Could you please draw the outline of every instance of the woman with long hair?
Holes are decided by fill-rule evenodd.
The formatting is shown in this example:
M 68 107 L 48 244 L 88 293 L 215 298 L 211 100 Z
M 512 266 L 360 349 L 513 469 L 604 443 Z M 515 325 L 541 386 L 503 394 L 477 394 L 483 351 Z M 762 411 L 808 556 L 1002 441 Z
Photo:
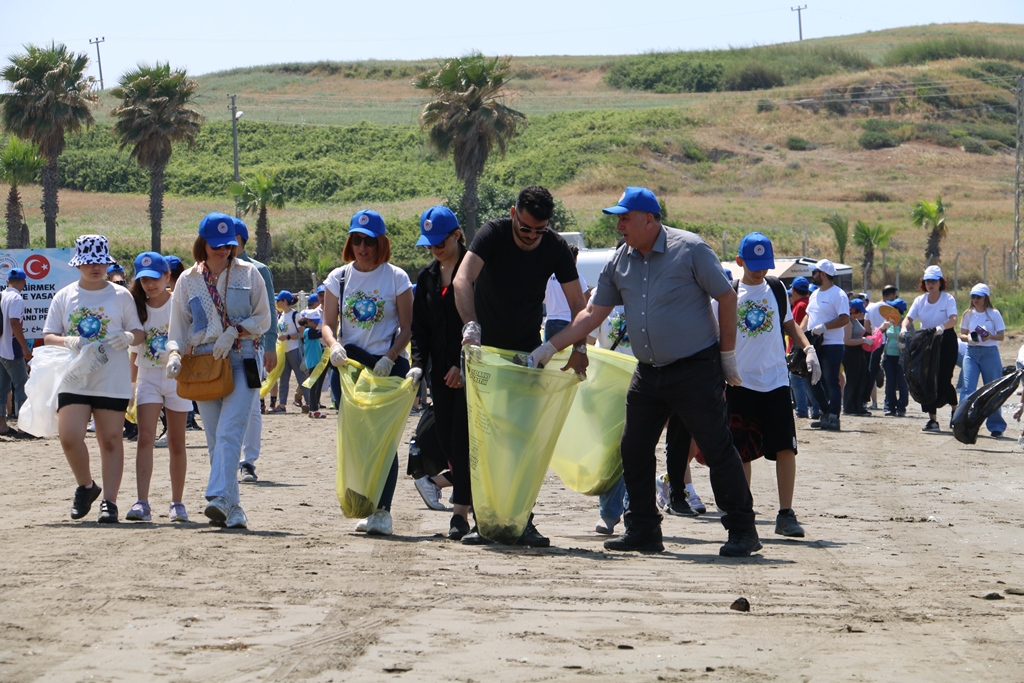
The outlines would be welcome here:
M 361 210 L 352 217 L 342 256 L 345 264 L 331 272 L 325 281 L 326 292 L 324 306 L 322 332 L 324 346 L 330 348 L 330 361 L 336 367 L 345 365 L 351 357 L 381 377 L 413 375 L 405 350 L 411 336 L 413 297 L 411 281 L 404 271 L 390 264 L 391 249 L 383 218 L 374 210 Z M 398 475 L 397 452 L 395 454 L 377 510 L 357 524 L 356 530 L 376 535 L 392 535 L 393 525 L 390 510 Z
M 256 365 L 257 345 L 271 323 L 270 307 L 263 280 L 255 266 L 233 257 L 237 245 L 234 220 L 225 214 L 211 213 L 202 219 L 191 253 L 196 263 L 182 273 L 176 285 L 172 302 L 167 348 L 168 354 L 166 372 L 167 378 L 176 378 L 182 370 L 182 353 L 212 354 L 214 359 L 228 359 L 232 368 L 233 390 L 223 398 L 197 402 L 204 424 L 211 466 L 206 492 L 207 504 L 203 512 L 213 526 L 246 529 L 248 521 L 239 501 L 238 471 L 243 439 L 250 416 L 259 393 L 259 375 Z
M 923 293 L 915 299 L 902 323 L 902 331 L 905 333 L 912 329 L 915 321 L 920 321 L 922 331 L 932 329 L 935 335 L 942 337 L 937 382 L 938 386 L 937 397 L 934 402 L 922 406 L 922 411 L 929 413 L 929 419 L 922 431 L 931 432 L 940 432 L 940 427 L 936 415 L 938 408 L 948 405 L 955 408 L 958 402 L 957 395 L 951 380 L 958 356 L 957 334 L 954 329 L 957 323 L 958 315 L 957 304 L 952 295 L 945 291 L 947 285 L 939 266 L 933 265 L 927 267 L 919 283 L 919 288 Z
M 151 511 L 149 500 L 150 484 L 153 471 L 153 456 L 158 423 L 162 409 L 166 408 L 166 429 L 171 487 L 170 522 L 188 522 L 188 517 L 183 498 L 187 466 L 185 439 L 187 415 L 192 406 L 191 401 L 181 398 L 177 393 L 176 381 L 165 376 L 164 368 L 167 358 L 166 346 L 171 313 L 170 268 L 166 258 L 155 252 L 144 252 L 136 257 L 134 264 L 135 276 L 129 289 L 135 303 L 145 337 L 142 344 L 131 349 L 133 383 L 136 387 L 135 399 L 138 430 L 136 461 L 136 471 L 138 499 L 124 518 L 133 521 L 151 521 Z
M 988 284 L 977 283 L 970 292 L 970 306 L 964 313 L 960 327 L 960 337 L 968 346 L 963 362 L 963 385 L 960 392 L 961 402 L 976 390 L 980 374 L 983 385 L 1002 377 L 1002 363 L 999 352 L 999 343 L 1004 339 L 1005 325 L 1000 312 L 992 306 Z M 1006 431 L 1006 422 L 999 410 L 987 419 L 986 425 L 993 437 L 999 438 Z

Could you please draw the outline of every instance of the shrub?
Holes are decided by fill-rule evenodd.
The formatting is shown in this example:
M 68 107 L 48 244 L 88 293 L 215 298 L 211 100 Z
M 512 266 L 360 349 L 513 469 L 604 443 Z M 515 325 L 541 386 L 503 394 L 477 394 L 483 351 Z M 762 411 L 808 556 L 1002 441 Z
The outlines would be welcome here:
M 703 60 L 684 53 L 652 53 L 624 59 L 615 64 L 608 72 L 605 78 L 608 84 L 619 89 L 630 89 L 650 91 L 660 93 L 685 92 L 713 92 L 721 89 L 724 67 L 721 62 Z
M 993 59 L 1024 62 L 1024 44 L 996 42 L 984 37 L 966 36 L 953 36 L 945 38 L 930 39 L 900 45 L 889 51 L 882 61 L 887 66 L 923 64 L 932 61 L 961 58 Z
M 766 98 L 760 98 L 757 103 L 757 112 L 761 113 L 774 111 L 776 109 L 776 105 L 770 100 Z
M 788 136 L 786 142 L 786 148 L 792 151 L 805 151 L 814 149 L 814 145 L 805 139 L 797 136 Z
M 893 201 L 892 197 L 887 193 L 877 191 L 869 190 L 861 192 L 861 201 L 866 202 L 878 202 L 887 203 Z
M 987 145 L 985 141 L 975 137 L 967 137 L 963 139 L 962 143 L 964 151 L 969 153 L 987 155 L 992 155 L 996 153 L 991 147 Z
M 755 63 L 747 63 L 738 72 L 729 76 L 726 80 L 725 89 L 735 91 L 765 90 L 784 85 L 785 80 L 780 72 L 763 64 Z
M 858 142 L 862 148 L 870 150 L 899 147 L 901 141 L 892 134 L 885 132 L 880 132 L 868 130 L 861 135 Z

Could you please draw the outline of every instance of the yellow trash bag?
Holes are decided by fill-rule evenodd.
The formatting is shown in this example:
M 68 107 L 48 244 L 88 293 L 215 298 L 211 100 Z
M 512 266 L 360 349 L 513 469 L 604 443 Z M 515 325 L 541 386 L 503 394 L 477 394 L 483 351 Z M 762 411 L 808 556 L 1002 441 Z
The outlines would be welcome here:
M 510 545 L 517 541 L 525 529 L 547 470 L 555 444 L 580 382 L 574 373 L 559 371 L 569 354 L 565 352 L 557 355 L 545 369 L 526 368 L 511 362 L 514 352 L 488 347 L 475 347 L 466 351 L 467 399 L 469 419 L 470 466 L 475 517 L 481 534 L 491 540 Z
M 307 389 L 311 389 L 321 374 L 325 372 L 329 362 L 330 356 L 330 349 L 324 348 L 320 359 L 318 363 L 310 372 L 308 377 L 301 385 Z
M 273 387 L 279 380 L 283 373 L 286 366 L 285 357 L 287 353 L 284 340 L 278 340 L 276 347 L 276 351 L 278 359 L 277 364 L 273 370 L 269 372 L 260 389 L 260 398 L 264 400 Z
M 575 491 L 587 495 L 600 495 L 610 490 L 622 475 L 620 441 L 625 418 L 625 397 L 637 362 L 635 358 L 613 351 L 590 347 L 587 379 L 581 383 L 554 450 L 550 466 L 566 486 Z
M 365 518 L 376 510 L 418 388 L 411 380 L 394 377 L 380 377 L 356 361 L 349 360 L 347 365 L 340 368 L 341 398 L 337 424 L 337 456 L 336 491 L 344 516 L 351 518 Z

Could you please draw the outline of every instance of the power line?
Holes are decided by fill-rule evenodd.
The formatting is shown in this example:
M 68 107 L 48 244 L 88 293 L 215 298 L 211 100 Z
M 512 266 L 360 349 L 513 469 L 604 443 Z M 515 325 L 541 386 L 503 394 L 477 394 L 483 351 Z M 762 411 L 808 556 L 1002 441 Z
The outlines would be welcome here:
M 90 39 L 88 43 L 96 45 L 97 55 L 97 62 L 99 70 L 100 84 L 100 89 L 104 91 L 104 84 L 101 59 L 100 54 L 100 43 L 105 42 L 105 37 L 99 37 L 94 39 Z

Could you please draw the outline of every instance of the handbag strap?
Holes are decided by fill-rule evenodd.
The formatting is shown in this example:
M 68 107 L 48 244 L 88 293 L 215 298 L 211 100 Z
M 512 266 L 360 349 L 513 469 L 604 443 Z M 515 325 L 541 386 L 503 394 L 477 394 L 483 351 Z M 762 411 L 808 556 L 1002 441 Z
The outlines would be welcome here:
M 201 271 L 206 285 L 212 300 L 220 316 L 222 324 L 225 330 L 229 329 L 232 326 L 228 317 L 226 310 L 226 306 L 216 287 L 216 279 L 204 261 L 201 265 Z M 237 352 L 241 347 L 241 341 L 236 337 L 233 347 Z M 227 268 L 226 283 L 230 276 L 230 260 Z

